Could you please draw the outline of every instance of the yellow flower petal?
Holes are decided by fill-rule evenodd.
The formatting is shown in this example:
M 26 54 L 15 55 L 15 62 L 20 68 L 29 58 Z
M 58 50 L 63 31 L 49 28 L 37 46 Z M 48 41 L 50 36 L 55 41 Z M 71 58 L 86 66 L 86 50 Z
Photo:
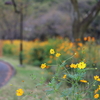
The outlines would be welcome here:
M 94 97 L 95 99 L 99 98 L 99 94 L 95 94 Z
M 68 75 L 63 75 L 62 79 L 63 77 L 65 79 L 67 76 Z
M 42 64 L 41 63 L 41 67 L 42 69 L 46 68 L 46 63 Z
M 56 53 L 56 57 L 59 57 L 61 54 L 60 53 Z
M 86 67 L 86 63 L 82 62 L 81 62 L 77 64 L 77 67 L 80 69 L 84 69 Z
M 80 82 L 87 83 L 87 81 L 85 80 L 80 80 Z
M 69 66 L 72 68 L 77 68 L 77 64 L 73 64 L 73 63 Z
M 54 49 L 50 49 L 50 54 L 54 54 L 55 53 Z
M 19 89 L 17 90 L 16 91 L 16 95 L 18 96 L 22 96 L 24 92 L 23 89 Z
M 98 78 L 100 77 L 96 75 L 95 77 L 94 75 L 94 80 L 100 79 Z

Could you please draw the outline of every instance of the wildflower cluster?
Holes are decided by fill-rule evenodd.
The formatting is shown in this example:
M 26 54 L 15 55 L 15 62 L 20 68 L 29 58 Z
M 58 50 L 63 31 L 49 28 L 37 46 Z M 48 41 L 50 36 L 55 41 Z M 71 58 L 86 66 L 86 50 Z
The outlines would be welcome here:
M 78 40 L 78 47 L 76 47 L 76 45 L 68 40 L 67 38 L 63 39 L 64 38 L 57 39 L 59 38 L 51 39 L 51 41 L 48 41 L 50 40 L 40 42 L 40 41 L 41 40 L 37 39 L 33 41 L 24 41 L 23 39 L 23 51 L 22 53 L 23 63 L 29 64 L 30 63 L 31 65 L 40 66 L 41 62 L 49 62 L 47 63 L 52 64 L 54 63 L 53 59 L 49 58 L 49 54 L 48 50 L 51 49 L 50 53 L 53 58 L 55 53 L 55 57 L 60 57 L 60 53 L 62 54 L 61 56 L 63 59 L 68 58 L 68 57 L 73 55 L 74 52 L 78 53 L 73 57 L 77 63 L 82 57 L 83 52 L 84 53 L 84 57 L 87 61 L 88 59 L 92 62 L 90 63 L 95 63 L 99 62 L 100 56 L 99 52 L 98 54 L 100 47 L 100 45 L 96 46 L 95 42 L 95 38 L 91 37 L 84 37 L 84 41 L 86 42 L 86 45 L 83 44 L 80 40 L 81 39 L 76 39 L 77 42 Z M 19 51 L 20 40 L 5 40 L 1 41 L 3 42 L 3 54 L 9 56 L 7 55 L 11 56 L 18 57 L 20 52 Z M 55 48 L 56 50 L 56 52 L 52 49 L 50 48 Z M 72 62 L 71 60 L 68 62 Z M 84 49 L 84 50 L 81 49 L 85 48 Z M 90 49 L 91 47 L 91 51 Z M 90 55 L 91 53 L 91 57 Z M 92 44 L 94 45 L 91 45 Z
M 85 80 L 84 77 L 85 79 L 86 69 L 86 62 L 85 64 L 84 60 L 80 62 L 75 64 L 73 63 L 69 65 L 65 65 L 67 64 L 67 60 L 63 60 L 61 64 L 58 64 L 57 69 L 57 71 L 54 75 L 53 80 L 52 78 L 50 83 L 49 81 L 49 88 L 52 90 L 47 90 L 50 92 L 48 93 L 47 91 L 48 94 L 59 91 L 59 92 L 65 99 L 67 95 L 68 98 L 71 98 L 71 100 L 75 100 L 77 97 L 77 100 L 81 98 L 81 99 L 82 100 L 82 98 L 84 98 L 81 93 L 83 93 L 84 89 L 80 91 L 79 87 L 80 88 L 81 88 L 79 84 L 78 84 L 79 82 L 84 83 L 88 83 L 85 85 L 89 85 L 89 81 Z M 66 82 L 71 84 L 72 86 L 71 88 L 67 88 L 67 90 L 62 91 L 57 89 L 60 89 L 60 85 L 61 87 L 63 82 Z M 50 54 L 55 54 L 56 58 L 57 57 L 62 54 L 59 53 L 56 53 L 54 49 L 50 49 Z M 41 67 L 42 69 L 46 68 L 47 64 L 46 66 L 46 63 L 42 64 L 41 63 Z M 66 95 L 62 95 L 64 93 L 66 94 L 68 92 L 71 91 L 72 91 L 71 93 L 73 94 Z M 94 76 L 95 81 L 96 80 L 99 80 L 99 77 L 98 76 Z M 98 94 L 95 94 L 94 98 L 97 98 L 98 96 Z M 81 91 L 80 92 L 77 96 L 75 92 L 75 91 L 77 92 Z M 68 70 L 71 68 L 73 71 L 73 72 Z M 57 82 L 58 80 L 58 84 Z
M 60 57 L 60 55 L 62 54 L 58 53 L 55 54 L 55 50 L 54 49 L 50 49 L 50 54 L 54 54 L 56 55 L 54 56 L 59 57 Z
M 81 62 L 75 63 L 77 64 L 71 63 L 69 66 L 67 63 L 68 60 L 73 58 L 74 56 L 73 54 L 70 58 L 66 59 L 63 61 L 62 61 L 56 65 L 56 69 L 54 74 L 53 75 L 51 79 L 47 84 L 46 82 L 47 90 L 45 90 L 47 95 L 52 94 L 59 94 L 59 97 L 63 97 L 64 99 L 65 100 L 66 100 L 66 98 L 69 100 L 81 100 L 85 99 L 86 96 L 87 98 L 87 94 L 89 94 L 92 88 L 89 85 L 90 82 L 89 81 L 85 76 L 86 76 L 86 71 L 88 70 L 87 65 L 88 64 L 84 62 L 84 60 L 79 61 Z M 53 57 L 52 56 L 58 57 L 60 58 L 61 53 L 57 52 L 53 49 L 50 49 L 49 53 L 51 54 L 50 56 L 52 60 Z M 100 85 L 98 85 L 98 87 L 94 92 L 94 98 L 97 99 L 100 97 L 99 91 L 100 89 Z M 23 89 L 19 89 L 15 91 L 17 96 L 22 96 L 24 93 Z M 43 69 L 48 68 L 52 68 L 46 63 L 42 63 L 40 67 Z M 45 85 L 44 78 L 41 78 L 40 84 L 39 82 L 36 86 L 37 87 L 39 85 Z M 94 75 L 94 80 L 97 80 L 93 82 L 95 82 L 100 81 L 100 77 L 96 75 L 95 77 Z M 89 88 L 86 90 L 81 88 L 82 84 L 84 84 L 84 88 Z M 71 86 L 66 86 L 66 88 L 64 84 L 68 84 Z M 22 82 L 24 82 L 23 79 Z M 92 84 L 91 86 L 93 86 Z M 75 54 L 76 56 L 76 53 Z M 95 71 L 95 68 L 94 69 Z M 93 99 L 93 96 L 92 97 Z
M 54 49 L 50 49 L 50 54 L 54 54 L 56 55 L 54 56 L 59 57 L 61 57 L 59 56 L 62 54 L 58 53 L 55 54 L 55 51 Z M 42 64 L 41 63 L 41 68 L 44 69 L 44 68 L 48 68 L 50 67 L 46 65 L 46 63 Z M 50 57 L 52 57 L 51 55 Z
M 97 99 L 100 97 L 100 94 L 98 93 L 100 89 L 100 85 L 98 85 L 98 87 L 94 92 L 94 98 Z
M 83 69 L 87 66 L 86 65 L 84 62 L 80 62 L 76 64 L 71 64 L 70 67 L 72 68 L 76 68 Z

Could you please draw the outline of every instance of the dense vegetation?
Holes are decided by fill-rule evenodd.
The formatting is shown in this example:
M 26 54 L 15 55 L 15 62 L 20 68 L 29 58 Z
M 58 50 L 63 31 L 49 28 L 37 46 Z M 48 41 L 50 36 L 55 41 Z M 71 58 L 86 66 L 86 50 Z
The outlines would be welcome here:
M 18 7 L 18 11 L 20 8 L 20 3 L 23 3 L 23 8 L 24 18 L 23 27 L 24 33 L 23 31 L 24 37 L 24 39 L 31 40 L 38 38 L 42 40 L 44 40 L 49 37 L 54 37 L 59 35 L 63 37 L 68 37 L 72 40 L 73 37 L 72 32 L 72 18 L 70 17 L 74 16 L 72 10 L 72 5 L 70 1 L 71 0 L 61 0 L 63 1 L 57 0 L 26 0 L 22 1 L 18 0 L 15 0 L 16 3 Z M 0 15 L 0 34 L 2 39 L 20 39 L 19 24 L 20 26 L 19 15 L 20 14 L 15 13 L 12 5 L 5 5 L 5 1 L 3 0 L 1 0 L 0 3 L 1 6 L 0 7 L 1 14 Z M 80 18 L 81 19 L 85 17 L 93 7 L 96 3 L 96 1 L 94 0 L 82 0 L 78 1 L 79 6 Z M 100 31 L 99 24 L 99 14 L 88 28 L 87 32 L 85 32 L 84 36 L 92 36 L 99 39 L 99 35 Z
M 23 84 L 20 86 L 21 88 L 24 89 L 25 92 L 23 96 L 19 97 L 19 98 L 23 98 L 29 96 L 30 98 L 39 98 L 39 96 L 37 96 L 37 94 L 38 92 L 36 92 L 36 94 L 33 91 L 34 97 L 31 97 L 31 95 L 29 96 L 28 88 L 32 90 L 32 87 L 27 84 L 27 78 L 25 78 L 30 76 L 26 76 L 26 75 L 32 74 L 28 72 L 29 71 L 29 68 L 32 70 L 30 72 L 32 71 L 33 68 L 34 71 L 33 72 L 32 77 L 35 83 L 34 83 L 34 89 L 33 90 L 35 90 L 35 88 L 39 90 L 40 88 L 44 88 L 45 89 L 45 92 L 42 89 L 43 93 L 42 97 L 41 98 L 44 98 L 45 95 L 45 98 L 49 98 L 48 100 L 50 100 L 52 97 L 54 100 L 56 100 L 56 96 L 57 98 L 60 97 L 61 98 L 61 100 L 68 100 L 66 99 L 66 95 L 68 95 L 68 98 L 72 98 L 70 100 L 75 100 L 75 98 L 78 98 L 77 100 L 79 100 L 80 97 L 80 100 L 88 100 L 84 98 L 89 98 L 89 100 L 95 100 L 95 98 L 99 98 L 99 97 L 97 93 L 99 90 L 98 89 L 99 87 L 100 78 L 99 78 L 100 62 L 99 59 L 100 59 L 100 46 L 95 43 L 95 38 L 91 37 L 85 37 L 84 40 L 86 42 L 85 45 L 80 42 L 80 39 L 77 39 L 78 43 L 77 46 L 66 38 L 64 39 L 61 37 L 50 39 L 48 41 L 43 41 L 42 43 L 41 41 L 38 40 L 35 40 L 35 41 L 23 41 L 23 44 L 24 44 L 23 59 L 26 67 L 25 68 L 19 67 L 17 65 L 17 69 L 19 69 L 18 73 L 16 78 L 15 81 L 12 81 L 13 84 L 14 82 L 20 79 L 20 82 L 19 83 L 23 82 L 23 78 L 25 80 L 25 84 Z M 4 45 L 3 45 L 3 52 L 5 56 L 11 57 L 15 59 L 16 62 L 16 58 L 18 58 L 19 55 L 19 44 L 20 44 L 20 41 L 19 40 L 13 40 L 13 41 L 10 41 L 10 40 L 4 40 L 2 41 Z M 31 68 L 29 66 L 31 64 L 37 66 L 37 69 L 39 67 L 40 70 L 40 67 L 42 68 L 41 71 L 42 71 L 41 74 L 44 74 L 45 72 L 48 72 L 48 74 L 45 75 L 44 77 L 38 73 L 36 74 L 34 72 L 36 67 L 31 66 Z M 12 91 L 10 91 L 12 93 L 12 97 L 9 97 L 9 98 L 18 98 L 12 93 Z M 41 79 L 37 80 L 38 77 L 37 74 L 39 75 L 42 76 Z M 13 88 L 12 90 L 15 91 L 16 87 L 14 83 Z M 55 52 L 50 52 L 51 49 L 56 51 Z M 60 55 L 55 55 L 54 53 L 59 53 Z M 84 90 L 84 88 L 87 88 L 88 85 L 88 89 L 87 90 Z M 76 65 L 78 64 L 79 68 L 78 69 Z M 18 75 L 21 75 L 20 78 L 18 78 Z M 44 87 L 45 85 L 49 87 Z M 25 76 L 24 73 L 27 73 Z M 1 91 L 6 92 L 4 90 Z M 9 61 L 10 59 L 6 61 Z M 27 85 L 28 85 L 28 88 L 27 88 Z M 8 90 L 10 87 L 9 88 L 7 87 Z M 78 93 L 78 91 L 81 91 Z M 28 64 L 28 66 L 26 64 Z M 24 77 L 22 77 L 24 75 Z M 44 94 L 46 92 L 46 94 Z M 41 96 L 41 94 L 39 94 Z M 82 94 L 84 94 L 83 96 Z M 84 95 L 86 95 L 85 97 Z M 49 98 L 49 96 L 51 97 Z M 23 74 L 20 73 L 23 73 Z M 31 75 L 30 78 L 31 78 Z M 46 83 L 45 80 L 46 80 Z M 22 79 L 22 81 L 21 80 Z M 80 80 L 81 79 L 81 81 Z M 63 99 L 62 98 L 63 97 Z
M 49 40 L 42 42 L 38 40 L 32 41 L 23 41 L 23 59 L 24 63 L 31 64 L 36 66 L 40 66 L 42 64 L 40 63 L 49 62 L 47 63 L 52 64 L 56 61 L 52 60 L 56 58 L 52 56 L 50 56 L 49 51 L 52 48 L 56 50 L 56 52 L 58 52 L 62 53 L 61 59 L 64 60 L 64 59 L 69 57 L 73 55 L 75 53 L 77 53 L 75 57 L 71 60 L 70 60 L 68 64 L 76 62 L 80 61 L 79 60 L 84 58 L 87 61 L 89 61 L 90 65 L 96 64 L 98 62 L 99 65 L 99 58 L 100 56 L 98 56 L 99 54 L 99 50 L 100 46 L 95 43 L 95 38 L 87 37 L 84 38 L 84 40 L 86 43 L 85 45 L 83 44 L 78 40 L 78 46 L 75 46 L 75 44 L 71 42 L 66 38 L 66 39 L 61 38 L 63 37 L 59 37 L 57 38 L 49 39 Z M 17 58 L 19 57 L 19 47 L 20 41 L 18 40 L 11 41 L 9 40 L 4 40 L 3 43 L 3 54 L 7 56 L 11 56 Z

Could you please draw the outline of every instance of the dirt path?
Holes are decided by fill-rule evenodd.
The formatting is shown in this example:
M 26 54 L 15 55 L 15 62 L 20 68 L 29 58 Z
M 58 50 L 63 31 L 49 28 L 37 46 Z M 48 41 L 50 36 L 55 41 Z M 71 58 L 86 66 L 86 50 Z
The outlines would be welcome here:
M 6 84 L 16 72 L 14 68 L 8 63 L 0 60 L 0 88 Z

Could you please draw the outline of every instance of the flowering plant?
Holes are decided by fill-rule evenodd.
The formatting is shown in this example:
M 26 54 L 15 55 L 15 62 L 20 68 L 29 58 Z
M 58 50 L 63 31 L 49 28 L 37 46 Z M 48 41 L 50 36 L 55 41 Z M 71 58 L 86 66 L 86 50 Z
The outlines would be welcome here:
M 100 77 L 97 75 L 96 74 L 93 78 L 93 81 L 91 81 L 86 77 L 87 73 L 87 71 L 93 70 L 97 70 L 97 68 L 91 68 L 87 66 L 87 61 L 86 63 L 84 59 L 77 63 L 72 63 L 69 65 L 67 64 L 68 60 L 72 59 L 76 54 L 76 53 L 71 56 L 70 58 L 66 59 L 63 61 L 60 60 L 61 55 L 62 57 L 61 53 L 57 52 L 53 49 L 50 49 L 50 54 L 56 57 L 56 62 L 58 62 L 57 64 L 52 66 L 53 65 L 49 65 L 46 63 L 41 64 L 41 67 L 43 71 L 46 68 L 55 67 L 55 72 L 52 77 L 50 81 L 48 82 L 49 83 L 45 82 L 45 78 L 43 76 L 40 81 L 36 84 L 36 88 L 40 86 L 45 86 L 45 89 L 44 88 L 43 92 L 45 91 L 46 93 L 46 98 L 49 98 L 49 100 L 54 100 L 54 96 L 58 98 L 64 98 L 60 100 L 88 100 L 86 99 L 91 100 L 95 100 L 100 98 L 99 92 L 100 90 L 100 84 L 95 90 L 95 86 L 96 88 L 98 82 L 100 81 Z M 17 89 L 16 95 L 19 96 L 23 95 L 24 94 L 23 90 L 19 89 L 18 91 Z M 34 81 L 36 78 L 36 77 L 34 74 L 33 77 Z M 42 98 L 39 100 L 43 100 Z M 35 95 L 34 98 L 36 97 Z M 45 97 L 44 95 L 43 97 Z
M 80 63 L 73 64 L 73 63 L 66 67 L 67 63 L 67 61 L 73 58 L 76 54 L 76 53 L 69 58 L 64 61 L 61 64 L 57 64 L 56 67 L 56 71 L 52 78 L 51 77 L 51 81 L 47 84 L 48 90 L 46 90 L 46 92 L 48 95 L 56 93 L 57 95 L 58 93 L 61 98 L 62 96 L 64 100 L 82 100 L 87 99 L 87 98 L 91 100 L 91 98 L 93 99 L 93 95 L 92 97 L 89 96 L 87 95 L 90 95 L 90 91 L 93 91 L 93 85 L 94 87 L 98 80 L 99 82 L 100 80 L 98 79 L 100 79 L 98 75 L 94 76 L 94 78 L 93 82 L 89 82 L 87 78 L 86 80 L 86 72 L 91 70 L 95 70 L 98 68 L 88 68 L 86 62 L 85 64 L 84 59 L 79 62 Z M 57 60 L 60 60 L 58 59 L 61 55 L 62 54 L 58 53 L 56 53 L 54 49 L 52 49 L 50 50 L 50 54 L 51 54 L 55 55 L 56 58 L 57 56 Z M 94 95 L 94 99 L 95 99 L 99 98 L 99 94 L 96 93 L 100 90 L 98 88 L 94 91 L 96 91 Z M 41 64 L 41 68 L 43 69 L 47 67 L 45 66 L 49 66 L 45 63 L 43 64 Z M 58 57 L 57 54 L 58 54 L 60 55 Z

